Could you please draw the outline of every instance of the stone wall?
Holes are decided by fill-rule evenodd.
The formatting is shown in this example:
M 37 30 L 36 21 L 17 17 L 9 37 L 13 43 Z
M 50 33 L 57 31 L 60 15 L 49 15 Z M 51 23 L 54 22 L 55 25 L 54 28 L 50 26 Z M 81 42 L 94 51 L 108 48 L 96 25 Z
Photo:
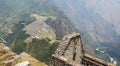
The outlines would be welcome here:
M 83 43 L 81 37 L 81 35 L 77 33 L 71 33 L 73 34 L 66 35 L 61 42 L 61 43 L 58 48 L 52 56 L 52 66 L 114 66 L 114 65 L 109 63 L 97 58 L 86 53 L 85 52 L 83 47 Z
M 82 64 L 85 66 L 90 66 L 88 65 L 93 66 L 114 66 L 114 65 L 109 63 L 105 61 L 95 57 L 88 54 L 84 54 L 82 61 Z

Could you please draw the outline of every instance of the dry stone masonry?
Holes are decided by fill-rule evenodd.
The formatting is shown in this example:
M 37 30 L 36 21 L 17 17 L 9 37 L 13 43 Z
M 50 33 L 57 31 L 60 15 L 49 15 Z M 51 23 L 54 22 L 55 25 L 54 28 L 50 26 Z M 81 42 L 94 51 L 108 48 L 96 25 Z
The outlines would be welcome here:
M 52 56 L 52 66 L 114 66 L 114 65 L 104 61 L 100 59 L 90 55 L 84 52 L 83 43 L 82 42 L 81 35 L 78 33 L 71 33 L 73 34 L 66 35 L 61 42 L 61 43 L 55 52 Z

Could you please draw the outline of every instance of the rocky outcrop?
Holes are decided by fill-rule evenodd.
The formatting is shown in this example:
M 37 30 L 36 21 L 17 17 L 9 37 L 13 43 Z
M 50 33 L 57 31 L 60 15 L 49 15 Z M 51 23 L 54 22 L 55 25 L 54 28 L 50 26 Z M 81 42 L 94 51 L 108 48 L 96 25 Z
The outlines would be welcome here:
M 3 65 L 8 66 L 12 66 L 17 63 L 17 60 L 20 59 L 20 56 L 15 54 L 14 52 L 13 52 L 6 46 L 2 43 L 0 43 L 0 66 L 5 66 Z

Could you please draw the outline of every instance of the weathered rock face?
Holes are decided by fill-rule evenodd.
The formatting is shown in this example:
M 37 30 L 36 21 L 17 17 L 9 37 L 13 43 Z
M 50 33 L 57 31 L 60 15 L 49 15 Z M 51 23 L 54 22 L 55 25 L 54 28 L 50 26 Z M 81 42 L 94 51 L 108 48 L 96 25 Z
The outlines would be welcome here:
M 6 46 L 2 43 L 0 43 L 0 66 L 12 66 L 17 63 L 17 60 L 21 58 L 13 52 Z
M 52 62 L 53 66 L 83 66 L 81 65 L 88 66 L 114 66 L 114 65 L 109 63 L 105 61 L 90 55 L 86 53 L 83 47 L 83 43 L 81 37 L 81 35 L 77 33 L 73 33 L 69 35 L 67 35 L 65 36 L 62 41 L 58 48 L 55 52 L 55 54 L 53 54 Z

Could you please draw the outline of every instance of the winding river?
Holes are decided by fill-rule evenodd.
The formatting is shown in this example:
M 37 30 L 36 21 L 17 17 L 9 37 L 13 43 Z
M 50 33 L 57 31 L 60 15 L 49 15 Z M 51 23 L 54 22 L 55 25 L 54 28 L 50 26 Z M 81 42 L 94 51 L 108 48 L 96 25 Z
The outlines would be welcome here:
M 106 51 L 105 50 L 103 51 L 98 48 L 96 48 L 96 52 L 97 51 L 103 54 L 104 54 L 109 57 L 110 61 L 110 63 L 115 64 L 113 65 L 117 65 L 117 61 L 112 57 L 108 54 L 104 52 Z

